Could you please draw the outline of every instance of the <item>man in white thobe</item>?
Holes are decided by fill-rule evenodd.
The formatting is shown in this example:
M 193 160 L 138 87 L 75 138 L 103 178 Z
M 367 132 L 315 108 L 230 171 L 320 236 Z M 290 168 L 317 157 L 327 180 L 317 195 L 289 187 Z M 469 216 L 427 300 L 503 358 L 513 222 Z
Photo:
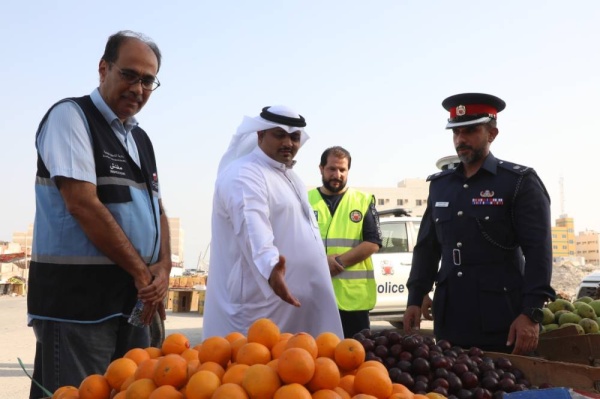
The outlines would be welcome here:
M 211 254 L 204 313 L 203 337 L 220 336 L 236 331 L 246 334 L 248 328 L 256 319 L 265 317 L 274 321 L 282 332 L 307 332 L 315 337 L 328 330 L 343 338 L 342 328 L 331 282 L 327 260 L 317 223 L 309 203 L 305 186 L 292 169 L 296 153 L 308 138 L 304 128 L 306 124 L 304 118 L 286 106 L 264 107 L 259 117 L 244 118 L 220 163 L 213 200 Z

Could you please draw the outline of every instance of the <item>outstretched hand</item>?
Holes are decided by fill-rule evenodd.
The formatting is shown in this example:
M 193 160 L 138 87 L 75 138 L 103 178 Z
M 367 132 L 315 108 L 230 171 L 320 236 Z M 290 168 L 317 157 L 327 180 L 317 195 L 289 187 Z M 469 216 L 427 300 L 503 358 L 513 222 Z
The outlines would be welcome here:
M 275 266 L 272 271 L 268 281 L 271 288 L 272 288 L 276 295 L 286 302 L 296 307 L 300 307 L 301 305 L 299 301 L 292 295 L 285 281 L 285 260 L 284 256 L 280 255 L 279 258 L 279 262 Z

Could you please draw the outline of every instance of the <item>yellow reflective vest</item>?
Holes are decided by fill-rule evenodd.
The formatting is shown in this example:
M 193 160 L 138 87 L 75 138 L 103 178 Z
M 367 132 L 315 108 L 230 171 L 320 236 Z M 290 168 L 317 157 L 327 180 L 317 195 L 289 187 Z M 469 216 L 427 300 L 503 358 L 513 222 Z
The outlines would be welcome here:
M 364 217 L 369 210 L 369 206 L 374 200 L 372 195 L 348 188 L 339 203 L 334 215 L 332 216 L 318 189 L 310 190 L 308 194 L 309 201 L 315 213 L 323 242 L 328 255 L 335 254 L 341 254 L 360 244 L 363 240 L 362 234 Z M 374 307 L 376 300 L 376 286 L 371 256 L 363 261 L 348 267 L 341 273 L 333 277 L 332 281 L 337 302 L 338 308 L 345 311 L 369 310 Z

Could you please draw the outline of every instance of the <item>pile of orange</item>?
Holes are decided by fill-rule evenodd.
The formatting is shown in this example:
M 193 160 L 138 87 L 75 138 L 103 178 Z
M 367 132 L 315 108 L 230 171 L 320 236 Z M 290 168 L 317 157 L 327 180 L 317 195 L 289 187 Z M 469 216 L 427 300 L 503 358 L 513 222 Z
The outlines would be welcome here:
M 88 376 L 79 387 L 61 387 L 53 394 L 52 399 L 438 399 L 444 397 L 433 393 L 425 395 L 414 394 L 403 385 L 394 383 L 390 380 L 387 369 L 378 361 L 365 361 L 365 351 L 361 343 L 353 339 L 341 339 L 332 333 L 326 332 L 314 337 L 306 333 L 281 333 L 277 325 L 269 319 L 264 318 L 255 321 L 249 328 L 246 335 L 236 332 L 223 337 L 211 337 L 192 347 L 186 336 L 180 333 L 174 333 L 167 336 L 161 348 L 135 348 L 110 364 L 104 375 L 96 374 Z

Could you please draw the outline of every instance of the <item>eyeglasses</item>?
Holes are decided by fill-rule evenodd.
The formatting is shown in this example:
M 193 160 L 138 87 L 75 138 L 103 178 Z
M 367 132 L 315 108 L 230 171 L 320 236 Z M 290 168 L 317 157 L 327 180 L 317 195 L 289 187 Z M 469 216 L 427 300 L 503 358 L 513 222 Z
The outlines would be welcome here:
M 130 70 L 126 69 L 120 69 L 117 65 L 113 63 L 114 67 L 119 71 L 120 76 L 127 84 L 131 85 L 135 85 L 141 83 L 143 90 L 154 91 L 161 85 L 157 77 L 151 76 L 146 76 L 140 77 L 140 75 Z

